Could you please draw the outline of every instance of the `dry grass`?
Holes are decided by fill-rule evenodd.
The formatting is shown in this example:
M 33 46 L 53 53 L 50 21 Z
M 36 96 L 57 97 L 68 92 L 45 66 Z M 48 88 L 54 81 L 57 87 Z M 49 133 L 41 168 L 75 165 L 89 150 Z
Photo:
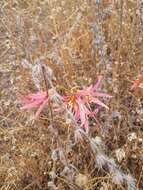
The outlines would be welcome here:
M 16 95 L 17 91 L 26 93 L 35 91 L 39 88 L 44 89 L 45 87 L 42 77 L 38 75 L 38 69 L 33 66 L 40 62 L 48 66 L 52 69 L 56 79 L 53 83 L 59 93 L 63 94 L 73 88 L 82 87 L 95 82 L 99 74 L 104 77 L 102 89 L 113 95 L 113 99 L 105 102 L 110 107 L 109 111 L 102 110 L 98 116 L 98 123 L 91 122 L 91 126 L 90 137 L 100 137 L 102 141 L 100 149 L 110 158 L 114 158 L 119 170 L 127 174 L 131 174 L 136 180 L 136 187 L 131 189 L 141 190 L 143 185 L 143 90 L 140 88 L 133 92 L 130 90 L 131 84 L 131 80 L 135 79 L 140 73 L 143 67 L 143 35 L 142 31 L 143 25 L 143 4 L 142 0 L 133 1 L 129 0 L 124 1 L 106 0 L 97 1 L 93 0 L 34 0 L 30 1 L 22 0 L 1 0 L 0 3 L 0 108 L 0 190 L 71 190 L 110 190 L 124 190 L 128 188 L 126 182 L 117 184 L 111 175 L 108 163 L 103 167 L 99 169 L 96 157 L 98 154 L 93 151 L 90 140 L 85 137 L 77 143 L 74 142 L 75 130 L 60 117 L 54 116 L 53 123 L 53 128 L 49 127 L 51 121 L 47 110 L 38 118 L 34 124 L 31 124 L 30 117 L 31 113 L 24 112 L 19 109 Z M 23 67 L 22 64 L 26 60 L 33 70 Z

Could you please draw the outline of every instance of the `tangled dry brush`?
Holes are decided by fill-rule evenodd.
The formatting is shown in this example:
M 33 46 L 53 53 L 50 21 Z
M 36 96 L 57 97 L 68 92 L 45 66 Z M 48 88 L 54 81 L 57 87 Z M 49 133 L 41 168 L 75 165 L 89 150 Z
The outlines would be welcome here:
M 143 54 L 143 0 L 137 0 L 30 0 L 0 0 L 0 7 L 0 190 L 143 190 L 143 88 L 142 84 Z

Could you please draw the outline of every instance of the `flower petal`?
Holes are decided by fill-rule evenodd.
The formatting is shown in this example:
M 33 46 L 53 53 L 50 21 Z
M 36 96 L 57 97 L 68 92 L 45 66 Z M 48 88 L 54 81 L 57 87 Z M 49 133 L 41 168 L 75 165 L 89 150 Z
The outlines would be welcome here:
M 107 109 L 109 109 L 108 106 L 107 106 L 99 100 L 96 98 L 92 98 L 91 101 L 92 102 L 96 104 L 106 108 Z
M 40 114 L 44 108 L 47 104 L 48 103 L 48 99 L 47 99 L 45 100 L 44 100 L 42 104 L 41 104 L 36 112 L 35 117 L 34 115 L 34 119 L 38 119 L 37 118 Z
M 42 102 L 41 100 L 35 100 L 37 101 L 32 101 L 28 103 L 24 104 L 25 105 L 20 108 L 22 109 L 29 109 L 38 107 Z
M 112 98 L 112 96 L 108 94 L 104 93 L 96 92 L 94 92 L 94 96 L 99 97 Z
M 96 88 L 99 88 L 101 84 L 102 76 L 99 76 L 97 82 L 94 86 L 93 89 L 96 90 L 98 89 Z

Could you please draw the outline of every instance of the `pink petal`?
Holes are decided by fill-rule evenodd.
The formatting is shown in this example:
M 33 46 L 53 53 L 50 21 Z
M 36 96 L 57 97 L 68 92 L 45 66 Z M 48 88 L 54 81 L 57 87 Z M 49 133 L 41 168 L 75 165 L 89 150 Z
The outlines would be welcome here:
M 21 103 L 25 104 L 32 103 L 34 101 L 41 100 L 41 101 L 45 99 L 47 94 L 46 92 L 41 92 L 43 93 L 39 92 L 38 93 L 25 95 L 20 94 L 20 93 L 17 95 L 19 100 L 21 101 Z
M 79 109 L 80 109 L 80 115 L 81 125 L 82 127 L 85 123 L 86 119 L 86 114 L 83 109 L 81 105 Z
M 140 85 L 141 81 L 137 79 L 138 80 L 134 80 L 133 83 L 132 87 L 131 85 L 131 90 L 135 89 L 136 88 Z
M 79 111 L 80 118 L 81 122 L 81 126 L 84 125 L 86 119 L 86 115 L 83 105 L 80 103 L 78 103 Z
M 91 114 L 94 119 L 97 119 L 95 117 L 99 111 L 99 108 L 98 108 L 94 110 Z
M 89 110 L 87 109 L 85 105 L 80 101 L 82 100 L 78 100 L 79 111 L 81 123 L 81 127 L 82 126 L 85 124 L 86 120 L 88 120 L 87 116 L 90 114 Z
M 135 89 L 140 86 L 141 83 L 143 83 L 143 72 L 142 70 L 140 78 L 136 80 L 133 81 L 133 85 L 131 86 L 131 90 Z
M 90 85 L 87 89 L 87 91 L 89 91 L 93 90 L 93 85 Z
M 48 99 L 47 99 L 45 100 L 44 100 L 42 104 L 41 104 L 36 112 L 35 116 L 34 117 L 35 120 L 40 114 L 44 108 L 47 104 L 48 103 Z
M 95 90 L 100 87 L 102 78 L 102 76 L 99 76 L 98 79 L 97 83 L 94 85 L 93 89 Z
M 112 98 L 112 96 L 108 94 L 104 93 L 96 92 L 94 92 L 94 96 L 101 97 Z
M 74 106 L 74 108 L 73 108 L 75 113 L 74 114 L 77 121 L 79 120 L 80 116 L 80 112 L 78 106 Z
M 106 108 L 107 109 L 109 109 L 108 106 L 107 106 L 99 100 L 96 98 L 92 98 L 91 101 L 92 102 Z
M 38 92 L 34 94 L 29 94 L 26 96 L 25 97 L 29 99 L 35 99 L 33 100 L 37 99 L 35 100 L 42 99 L 46 98 L 47 94 L 46 92 Z
M 83 91 L 83 96 L 85 93 L 85 95 L 90 93 L 93 89 L 93 85 L 90 85 L 90 86 L 84 89 L 85 90 L 80 90 Z
M 33 101 L 30 103 L 24 104 L 24 106 L 20 109 L 29 109 L 38 107 L 42 102 L 40 101 L 42 100 L 36 100 L 38 101 Z
M 29 99 L 23 95 L 19 93 L 18 92 L 17 96 L 21 103 L 25 104 L 26 103 L 30 103 L 31 101 L 31 99 Z

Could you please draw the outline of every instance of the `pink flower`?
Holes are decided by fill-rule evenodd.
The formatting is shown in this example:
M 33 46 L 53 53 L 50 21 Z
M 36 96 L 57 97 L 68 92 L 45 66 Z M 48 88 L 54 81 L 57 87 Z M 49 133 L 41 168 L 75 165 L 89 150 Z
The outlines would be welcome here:
M 36 119 L 47 104 L 48 102 L 48 97 L 46 92 L 36 92 L 38 93 L 25 95 L 19 94 L 18 93 L 18 98 L 19 98 L 22 105 L 23 105 L 21 109 L 25 109 L 30 110 L 33 108 L 38 108 L 35 114 L 34 119 Z
M 131 89 L 132 90 L 136 89 L 140 84 L 140 81 L 138 79 L 131 82 L 134 84 L 132 84 Z
M 142 82 L 143 84 L 143 71 L 142 74 L 139 79 L 132 81 L 133 85 L 132 83 L 131 90 L 133 90 L 139 87 Z
M 94 85 L 92 85 L 82 90 L 79 90 L 75 93 L 67 95 L 64 97 L 64 101 L 69 109 L 71 110 L 77 122 L 80 122 L 81 126 L 88 130 L 89 126 L 89 117 L 94 117 L 92 118 L 96 119 L 96 115 L 101 107 L 103 107 L 107 109 L 109 109 L 105 104 L 98 99 L 100 97 L 104 98 L 109 98 L 113 97 L 105 93 L 96 92 L 99 87 L 101 83 L 101 77 L 99 77 L 97 83 Z M 94 109 L 92 108 L 94 105 Z

